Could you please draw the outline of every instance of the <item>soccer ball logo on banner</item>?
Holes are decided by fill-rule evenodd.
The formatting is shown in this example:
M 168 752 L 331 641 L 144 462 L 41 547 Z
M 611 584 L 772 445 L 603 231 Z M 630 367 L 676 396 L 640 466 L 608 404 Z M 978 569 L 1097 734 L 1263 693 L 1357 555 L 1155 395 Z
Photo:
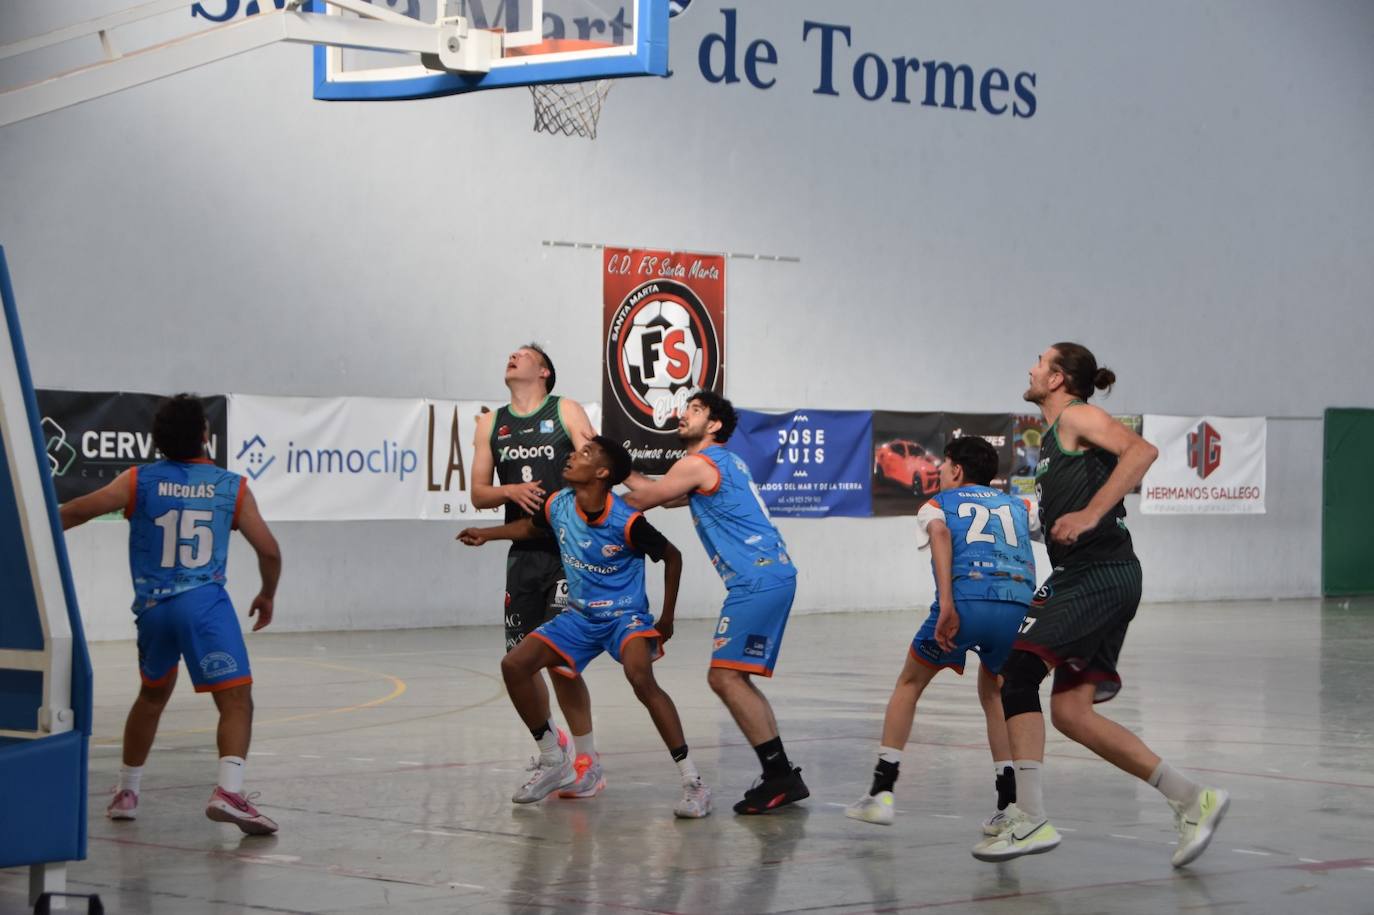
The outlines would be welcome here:
M 690 287 L 670 280 L 653 280 L 640 285 L 626 296 L 614 314 L 607 346 L 607 360 L 613 393 L 626 415 L 641 428 L 660 433 L 675 422 L 691 395 L 700 389 L 714 389 L 719 370 L 718 336 L 708 311 Z

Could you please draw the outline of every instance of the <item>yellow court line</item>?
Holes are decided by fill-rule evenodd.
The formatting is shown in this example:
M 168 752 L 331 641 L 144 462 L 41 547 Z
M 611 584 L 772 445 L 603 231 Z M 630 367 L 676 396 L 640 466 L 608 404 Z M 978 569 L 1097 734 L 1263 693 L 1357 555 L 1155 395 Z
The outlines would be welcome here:
M 254 721 L 254 727 L 305 720 L 379 706 L 402 696 L 408 690 L 405 681 L 391 674 L 320 661 L 308 658 L 287 657 L 283 658 L 260 658 L 259 661 L 286 661 L 346 672 L 365 674 L 388 680 L 393 684 L 391 693 L 364 703 L 290 716 Z M 163 737 L 212 733 L 217 731 L 218 725 L 209 727 L 160 732 L 158 736 Z M 121 737 L 106 737 L 93 739 L 91 743 L 98 746 L 117 745 L 123 742 Z

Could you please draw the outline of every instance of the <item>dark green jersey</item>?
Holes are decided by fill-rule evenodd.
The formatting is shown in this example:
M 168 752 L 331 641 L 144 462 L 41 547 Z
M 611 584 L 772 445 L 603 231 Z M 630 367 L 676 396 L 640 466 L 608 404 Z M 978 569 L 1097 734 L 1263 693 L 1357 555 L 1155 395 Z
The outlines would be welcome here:
M 497 475 L 501 484 L 538 482 L 547 495 L 563 488 L 563 469 L 573 450 L 572 441 L 561 419 L 559 397 L 550 395 L 530 414 L 519 414 L 508 404 L 498 409 L 493 420 L 490 440 Z M 531 548 L 557 551 L 557 545 L 550 537 L 536 541 L 516 541 L 514 548 Z M 508 501 L 505 505 L 505 518 L 508 523 L 529 515 L 516 504 Z
M 1117 465 L 1117 457 L 1104 449 L 1090 447 L 1080 451 L 1067 451 L 1061 445 L 1057 432 L 1058 418 L 1044 436 L 1035 476 L 1041 526 L 1052 564 L 1057 567 L 1090 563 L 1127 561 L 1135 559 L 1131 538 L 1125 522 L 1126 512 L 1123 502 L 1119 502 L 1103 516 L 1097 527 L 1081 536 L 1072 544 L 1055 543 L 1050 535 L 1055 522 L 1064 515 L 1084 509 L 1107 480 Z

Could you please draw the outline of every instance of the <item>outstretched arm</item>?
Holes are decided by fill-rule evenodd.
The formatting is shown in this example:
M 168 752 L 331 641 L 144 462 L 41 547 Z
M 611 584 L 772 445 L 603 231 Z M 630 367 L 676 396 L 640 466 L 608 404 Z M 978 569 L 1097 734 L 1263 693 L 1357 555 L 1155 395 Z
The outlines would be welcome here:
M 1139 484 L 1159 454 L 1157 449 L 1103 410 L 1091 405 L 1083 405 L 1065 410 L 1060 419 L 1060 429 L 1070 441 L 1066 446 L 1080 449 L 1087 445 L 1098 447 L 1118 456 L 1117 466 L 1084 509 L 1059 517 L 1049 535 L 1055 542 L 1073 543 L 1083 534 L 1095 528 L 1105 514 Z
M 472 527 L 463 530 L 454 538 L 469 546 L 479 546 L 494 540 L 523 540 L 532 539 L 540 535 L 532 518 L 523 518 L 514 522 L 492 527 Z
M 664 476 L 656 480 L 643 479 L 647 481 L 626 496 L 625 501 L 634 508 L 642 510 L 669 504 L 676 500 L 685 498 L 695 491 L 713 489 L 719 481 L 719 473 L 713 464 L 707 460 L 688 455 L 675 463 Z
M 61 505 L 59 511 L 63 529 L 66 530 L 84 523 L 94 518 L 117 511 L 124 511 L 131 501 L 136 470 L 132 468 L 123 472 L 107 485 L 93 492 L 73 499 Z

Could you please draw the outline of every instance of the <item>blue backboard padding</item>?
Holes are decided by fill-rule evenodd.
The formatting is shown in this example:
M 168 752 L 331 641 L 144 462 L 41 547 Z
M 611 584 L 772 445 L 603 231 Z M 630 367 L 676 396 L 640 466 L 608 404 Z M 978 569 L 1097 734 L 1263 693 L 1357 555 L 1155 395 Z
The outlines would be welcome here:
M 541 83 L 552 83 L 651 75 L 666 76 L 668 69 L 668 0 L 648 0 L 637 24 L 636 51 L 633 56 L 602 57 L 494 68 L 486 74 L 468 76 L 456 73 L 444 73 L 404 79 L 361 81 L 356 80 L 329 82 L 328 77 L 327 48 L 321 44 L 314 47 L 314 97 L 319 100 L 342 101 L 375 101 L 421 99 L 475 91 Z M 318 9 L 322 4 L 316 2 L 313 8 Z
M 0 608 L 0 649 L 39 650 L 43 649 L 43 631 L 28 561 L 28 551 L 25 544 L 4 441 L 0 437 L 0 593 L 4 594 L 3 604 Z
M 31 731 L 38 730 L 38 709 L 43 705 L 43 673 L 39 671 L 0 669 L 0 729 Z
M 78 860 L 85 857 L 86 831 L 86 735 L 73 731 L 0 747 L 0 809 L 3 813 L 4 828 L 0 829 L 0 869 L 50 861 Z

